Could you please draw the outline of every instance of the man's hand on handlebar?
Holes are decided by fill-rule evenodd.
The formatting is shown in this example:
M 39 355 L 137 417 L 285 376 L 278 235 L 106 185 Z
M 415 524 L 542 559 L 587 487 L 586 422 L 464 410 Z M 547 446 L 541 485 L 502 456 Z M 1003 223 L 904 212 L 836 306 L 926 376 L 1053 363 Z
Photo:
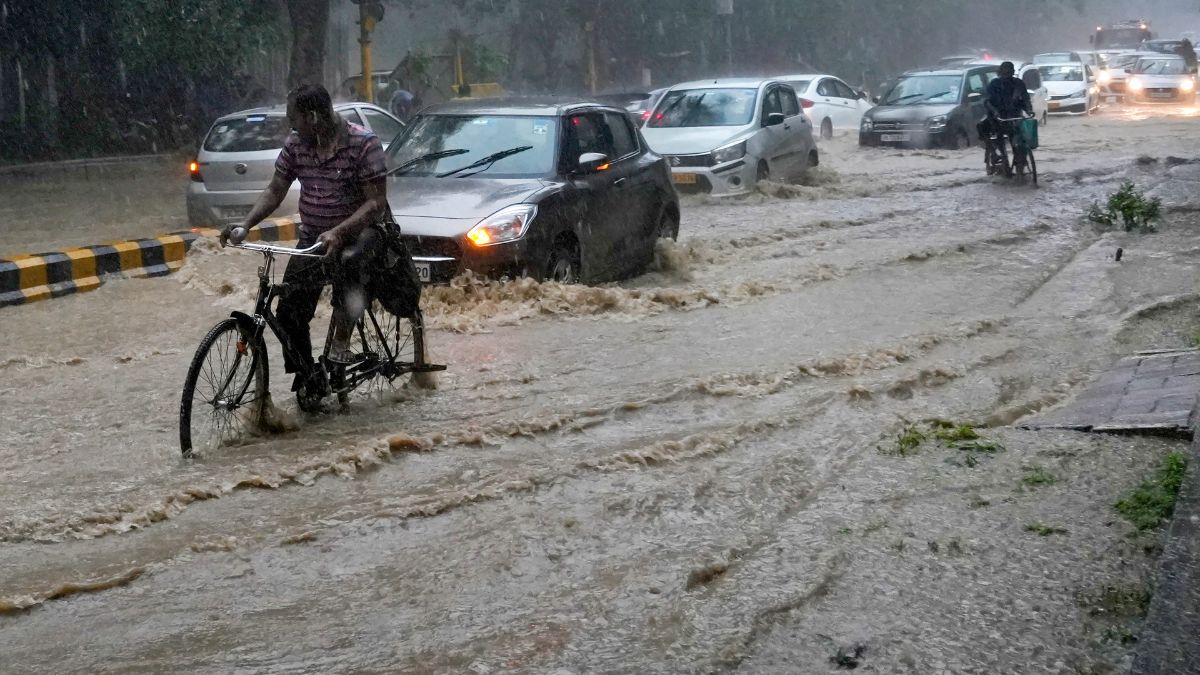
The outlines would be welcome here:
M 243 225 L 235 225 L 229 224 L 221 232 L 219 238 L 220 245 L 224 247 L 231 242 L 234 246 L 240 244 L 245 240 L 248 233 L 248 228 Z
M 345 244 L 343 232 L 340 227 L 336 227 L 322 233 L 318 237 L 317 242 L 323 246 L 323 253 L 326 258 L 330 258 L 336 255 L 342 249 Z

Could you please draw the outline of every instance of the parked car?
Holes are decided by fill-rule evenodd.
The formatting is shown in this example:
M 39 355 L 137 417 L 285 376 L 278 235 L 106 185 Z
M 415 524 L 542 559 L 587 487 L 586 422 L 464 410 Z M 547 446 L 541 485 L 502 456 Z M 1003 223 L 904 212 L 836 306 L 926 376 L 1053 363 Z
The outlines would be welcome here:
M 493 276 L 527 276 L 564 282 L 613 280 L 637 274 L 652 260 L 657 239 L 677 237 L 681 212 L 665 159 L 651 151 L 624 109 L 578 99 L 556 98 L 532 99 L 506 98 L 486 100 L 456 100 L 430 107 L 414 118 L 388 152 L 389 167 L 398 173 L 388 181 L 388 200 L 423 281 L 444 282 L 465 270 Z
M 839 78 L 825 74 L 782 75 L 774 78 L 792 87 L 799 97 L 802 109 L 819 132 L 821 138 L 827 139 L 832 138 L 834 129 L 844 129 L 855 130 L 859 128 L 862 115 L 872 107 L 866 94 L 855 90 Z
M 1154 39 L 1143 42 L 1140 51 L 1152 52 L 1165 55 L 1179 55 L 1179 50 L 1182 45 L 1182 39 Z
M 648 92 L 640 93 L 625 93 L 600 95 L 593 98 L 599 102 L 624 108 L 636 126 L 642 126 L 649 117 L 651 112 L 668 88 L 659 88 Z
M 966 50 L 962 54 L 952 55 L 941 58 L 935 65 L 933 69 L 942 70 L 960 68 L 972 63 L 983 62 L 989 63 L 994 62 L 999 63 L 1002 59 L 996 58 L 994 50 L 979 48 Z
M 1097 81 L 1101 88 L 1101 95 L 1123 101 L 1127 93 L 1127 79 L 1141 57 L 1148 56 L 1159 56 L 1155 52 L 1124 52 L 1117 54 L 1113 54 L 1108 57 L 1108 69 L 1098 74 Z
M 1101 98 L 1096 75 L 1090 66 L 1080 61 L 1046 62 L 1037 66 L 1050 95 L 1049 114 L 1074 115 L 1090 115 L 1099 107 Z
M 1127 99 L 1132 102 L 1194 103 L 1196 97 L 1196 76 L 1188 67 L 1184 59 L 1178 56 L 1156 55 L 1139 58 L 1128 79 L 1128 92 Z
M 773 79 L 726 79 L 678 84 L 665 93 L 643 129 L 644 136 L 654 150 L 664 155 L 670 164 L 674 181 L 679 191 L 707 193 L 722 196 L 744 194 L 753 190 L 757 181 L 773 177 L 792 179 L 820 162 L 811 122 L 803 113 L 796 93 L 790 86 Z
M 286 105 L 240 111 L 217 119 L 207 133 L 194 160 L 189 164 L 190 182 L 186 200 L 189 222 L 192 227 L 219 227 L 244 219 L 272 178 L 275 162 L 291 130 L 286 114 Z M 379 136 L 386 148 L 404 127 L 403 123 L 381 108 L 368 103 L 353 102 L 335 104 L 334 110 L 348 121 L 365 127 Z M 285 216 L 297 213 L 300 187 L 295 181 L 288 194 L 274 215 Z
M 393 70 L 372 70 L 372 81 L 374 102 L 385 106 L 389 103 L 397 83 L 391 76 Z M 337 97 L 342 100 L 349 101 L 362 101 L 362 77 L 361 73 L 345 78 L 337 91 Z
M 987 115 L 984 105 L 987 84 L 995 77 L 998 70 L 996 65 L 975 65 L 957 69 L 912 71 L 904 74 L 863 118 L 860 126 L 859 141 L 861 146 L 899 145 L 939 146 L 963 149 L 978 142 L 977 122 Z
M 1052 52 L 1035 55 L 1031 62 L 1038 65 L 1047 64 L 1070 63 L 1084 63 L 1084 58 L 1079 52 L 1071 51 L 1066 52 Z

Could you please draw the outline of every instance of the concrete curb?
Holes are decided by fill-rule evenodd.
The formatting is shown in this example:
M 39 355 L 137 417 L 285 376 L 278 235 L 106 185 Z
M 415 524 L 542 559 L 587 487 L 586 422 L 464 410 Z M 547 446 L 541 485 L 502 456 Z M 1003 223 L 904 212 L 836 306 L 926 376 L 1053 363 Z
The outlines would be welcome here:
M 1200 434 L 1197 434 L 1190 447 L 1188 465 L 1168 533 L 1166 546 L 1160 560 L 1151 604 L 1130 672 L 1134 675 L 1151 675 L 1200 673 Z
M 0 258 L 0 307 L 24 304 L 96 289 L 110 278 L 140 278 L 166 275 L 180 268 L 192 243 L 200 237 L 219 235 L 218 229 L 196 228 L 192 230 L 145 239 L 112 242 L 108 244 L 69 249 L 63 251 Z M 249 241 L 292 241 L 298 237 L 296 220 L 284 218 L 265 221 L 250 232 Z

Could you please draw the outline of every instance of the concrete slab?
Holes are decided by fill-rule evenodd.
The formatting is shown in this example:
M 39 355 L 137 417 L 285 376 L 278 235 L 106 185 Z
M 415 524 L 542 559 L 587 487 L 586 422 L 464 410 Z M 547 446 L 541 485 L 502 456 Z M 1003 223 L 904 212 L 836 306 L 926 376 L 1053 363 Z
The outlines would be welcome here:
M 1175 433 L 1191 437 L 1193 417 L 1200 394 L 1200 350 L 1158 350 L 1140 353 L 1121 359 L 1113 368 L 1101 375 L 1085 390 L 1064 406 L 1027 419 L 1019 425 L 1028 429 L 1060 428 L 1102 432 L 1140 432 Z

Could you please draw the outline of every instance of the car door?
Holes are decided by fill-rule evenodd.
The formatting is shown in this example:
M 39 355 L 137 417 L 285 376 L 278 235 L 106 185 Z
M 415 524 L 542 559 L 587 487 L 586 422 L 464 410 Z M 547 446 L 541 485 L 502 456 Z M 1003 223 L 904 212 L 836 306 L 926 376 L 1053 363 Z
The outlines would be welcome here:
M 608 171 L 612 173 L 612 199 L 607 201 L 613 205 L 615 252 L 627 265 L 623 271 L 630 272 L 643 267 L 657 240 L 661 205 L 658 184 L 653 173 L 654 166 L 640 146 L 639 136 L 627 116 L 611 111 L 603 111 L 603 117 L 611 139 L 613 156 Z
M 839 127 L 847 129 L 857 129 L 860 124 L 862 113 L 859 108 L 859 97 L 849 85 L 842 81 L 835 79 L 834 84 L 838 97 L 840 118 Z
M 601 112 L 594 110 L 581 110 L 566 116 L 563 133 L 563 152 L 561 158 L 563 173 L 569 177 L 570 193 L 566 206 L 572 229 L 579 242 L 583 278 L 588 281 L 601 281 L 618 278 L 626 268 L 625 262 L 619 260 L 618 253 L 623 246 L 621 233 L 619 195 L 628 179 L 618 184 L 622 176 L 613 170 L 611 162 L 605 170 L 584 174 L 579 171 L 579 157 L 589 153 L 601 153 L 611 160 L 616 159 L 611 135 Z
M 1048 91 L 1041 79 L 1041 71 L 1035 66 L 1026 66 L 1021 70 L 1020 77 L 1025 84 L 1030 97 L 1035 116 L 1041 121 L 1048 109 Z
M 987 116 L 986 103 L 986 93 L 987 85 L 991 78 L 989 71 L 981 70 L 970 71 L 964 76 L 963 99 L 962 105 L 967 119 L 959 121 L 968 137 L 978 142 L 977 123 Z
M 780 85 L 779 90 L 779 95 L 785 118 L 784 131 L 788 138 L 790 170 L 794 176 L 808 167 L 807 161 L 810 152 L 815 146 L 811 121 L 804 115 L 795 91 L 787 85 Z
M 379 109 L 363 107 L 360 111 L 368 126 L 380 139 L 386 149 L 404 128 L 404 124 L 391 115 Z
M 793 139 L 783 124 L 771 125 L 767 122 L 772 114 L 783 114 L 783 106 L 780 94 L 780 85 L 772 84 L 764 90 L 759 118 L 760 131 L 756 134 L 758 155 L 767 162 L 771 174 L 777 176 L 788 176 L 794 171 L 794 161 L 791 156 L 795 148 L 790 145 Z
M 814 126 L 820 129 L 826 119 L 830 120 L 831 125 L 835 128 L 842 126 L 841 118 L 843 114 L 837 99 L 837 91 L 833 78 L 819 78 L 815 88 L 814 106 L 812 115 Z

